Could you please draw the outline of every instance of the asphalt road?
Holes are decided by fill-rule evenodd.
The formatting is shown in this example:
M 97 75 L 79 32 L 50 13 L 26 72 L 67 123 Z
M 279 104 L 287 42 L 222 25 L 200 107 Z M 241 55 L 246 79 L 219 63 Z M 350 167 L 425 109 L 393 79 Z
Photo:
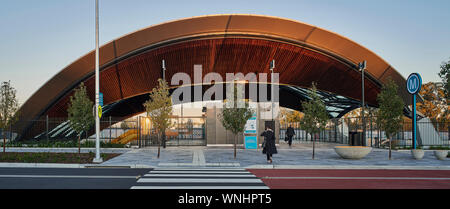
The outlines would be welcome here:
M 140 169 L 118 168 L 0 168 L 0 189 L 128 189 L 136 183 L 137 179 L 149 172 L 151 169 Z
M 450 189 L 450 170 L 380 170 L 358 169 L 275 169 L 247 169 L 252 173 L 263 181 L 270 189 Z
M 256 186 L 266 186 L 271 189 L 450 189 L 450 170 L 387 170 L 347 169 L 247 169 L 248 174 L 235 171 L 183 170 L 163 170 L 119 168 L 0 168 L 0 189 L 125 189 L 136 188 L 140 186 L 152 188 L 156 186 L 177 189 L 189 186 L 194 187 L 206 186 L 212 189 L 218 186 L 217 184 L 222 182 L 229 187 L 234 186 L 242 187 L 251 186 L 247 181 L 263 180 Z M 234 185 L 221 181 L 226 181 L 235 181 Z M 255 176 L 249 177 L 250 173 Z

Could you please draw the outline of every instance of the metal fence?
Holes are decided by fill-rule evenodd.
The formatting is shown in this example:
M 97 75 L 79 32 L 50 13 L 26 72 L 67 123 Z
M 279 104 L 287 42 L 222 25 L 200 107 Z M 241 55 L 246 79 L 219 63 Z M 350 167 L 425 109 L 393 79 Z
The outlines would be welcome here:
M 141 116 L 137 120 L 139 125 L 138 134 L 138 139 L 131 144 L 134 146 L 142 147 L 151 146 L 155 146 L 159 145 L 160 141 L 162 146 L 202 146 L 206 145 L 206 125 L 204 117 L 171 117 L 172 123 L 173 125 L 163 134 L 159 135 L 158 132 L 151 122 L 150 118 Z
M 316 142 L 330 142 L 344 144 L 352 144 L 352 137 L 356 137 L 360 144 L 362 139 L 363 125 L 361 118 L 341 118 L 337 119 L 333 119 L 328 122 L 326 128 L 318 134 L 315 135 Z M 433 122 L 429 120 L 421 121 L 417 121 L 417 146 L 442 146 L 446 147 L 450 146 L 450 123 L 446 122 Z M 376 122 L 376 118 L 371 117 L 366 118 L 365 141 L 365 146 L 378 147 L 387 147 L 389 141 L 385 133 L 382 129 Z M 393 147 L 405 148 L 413 146 L 412 139 L 412 126 L 411 121 L 406 120 L 401 123 L 401 129 L 391 138 Z M 287 127 L 290 126 L 294 129 L 295 134 L 292 141 L 303 142 L 311 142 L 313 138 L 311 135 L 301 128 L 300 123 L 281 123 L 279 136 L 281 140 L 285 140 Z M 355 135 L 352 133 L 358 133 Z
M 45 117 L 42 119 L 27 121 L 18 121 L 27 124 L 33 124 L 29 127 L 27 127 L 22 133 L 22 141 L 39 141 L 46 140 L 50 141 L 55 140 L 71 140 L 78 139 L 78 134 L 71 128 L 67 118 L 57 118 Z M 102 130 L 99 135 L 102 142 L 110 142 L 129 130 L 137 129 L 136 120 L 123 120 L 123 118 L 105 117 L 100 120 L 100 125 Z M 17 129 L 12 126 L 9 130 L 5 130 L 7 140 L 12 141 L 16 140 L 19 134 Z M 81 133 L 81 139 L 95 140 L 96 136 L 92 129 L 91 131 Z
M 294 130 L 295 135 L 292 137 L 293 141 L 304 142 L 312 142 L 314 138 L 316 142 L 329 142 L 345 144 L 348 143 L 348 136 L 343 134 L 339 130 L 343 127 L 338 125 L 329 126 L 324 130 L 317 134 L 313 135 L 310 133 L 301 128 L 300 123 L 290 123 L 288 124 L 280 124 L 280 132 L 279 134 L 280 140 L 284 140 L 286 137 L 286 131 L 289 126 L 291 126 Z
M 362 133 L 362 122 L 361 118 L 342 118 L 330 120 L 324 130 L 313 136 L 302 129 L 299 123 L 280 123 L 279 139 L 284 140 L 286 136 L 286 130 L 289 125 L 293 127 L 295 133 L 293 140 L 299 142 L 312 142 L 313 137 L 320 143 L 327 143 L 352 144 L 352 138 L 359 137 L 350 133 Z M 110 143 L 122 136 L 128 132 L 134 132 L 137 136 L 136 140 L 130 140 L 129 145 L 141 147 L 158 145 L 157 133 L 147 117 L 136 117 L 124 120 L 123 118 L 105 117 L 100 120 L 101 130 L 99 137 L 102 142 L 106 143 Z M 204 117 L 172 117 L 171 119 L 174 125 L 165 133 L 165 145 L 170 146 L 190 145 L 199 146 L 206 145 L 206 125 Z M 67 118 L 52 118 L 44 117 L 43 119 L 32 121 L 33 125 L 22 134 L 29 137 L 24 138 L 25 141 L 56 140 L 73 140 L 78 138 L 78 135 L 71 129 Z M 422 119 L 417 122 L 417 145 L 422 146 L 450 146 L 450 123 L 434 122 L 427 119 Z M 366 117 L 365 145 L 375 147 L 386 147 L 388 141 L 385 133 L 377 124 L 374 117 Z M 391 138 L 393 147 L 412 147 L 412 136 L 411 121 L 404 120 L 401 125 L 401 130 Z M 6 130 L 0 130 L 0 134 L 1 138 L 5 137 L 7 141 L 14 141 L 18 135 L 18 131 L 13 126 Z M 92 131 L 82 134 L 82 139 L 95 140 L 96 136 Z
M 159 144 L 157 132 L 150 121 L 148 117 L 139 116 L 123 120 L 123 118 L 105 117 L 100 120 L 100 124 L 101 130 L 99 134 L 100 141 L 104 143 L 120 143 L 124 142 L 129 145 L 142 147 L 149 146 L 155 146 Z M 28 142 L 78 140 L 78 134 L 71 128 L 67 118 L 54 118 L 44 117 L 43 119 L 37 120 L 32 120 L 32 125 L 22 132 L 22 141 Z M 206 125 L 204 117 L 170 117 L 174 125 L 165 133 L 165 145 L 169 146 L 190 145 L 206 145 Z M 13 126 L 4 131 L 0 130 L 0 135 L 2 139 L 0 142 L 1 144 L 4 136 L 8 142 L 15 141 L 18 136 L 18 131 Z M 97 138 L 93 128 L 88 132 L 84 132 L 80 135 L 82 140 L 94 141 Z M 22 121 L 29 125 L 29 121 Z

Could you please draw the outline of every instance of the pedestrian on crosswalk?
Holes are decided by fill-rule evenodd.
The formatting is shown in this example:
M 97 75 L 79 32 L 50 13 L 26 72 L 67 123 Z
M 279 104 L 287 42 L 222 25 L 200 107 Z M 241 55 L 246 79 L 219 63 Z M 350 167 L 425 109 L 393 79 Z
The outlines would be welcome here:
M 267 155 L 267 159 L 268 163 L 272 163 L 272 156 L 273 154 L 277 154 L 277 150 L 275 144 L 275 135 L 273 131 L 270 127 L 266 127 L 266 130 L 260 135 L 265 137 L 264 138 L 263 145 L 263 149 L 262 153 Z

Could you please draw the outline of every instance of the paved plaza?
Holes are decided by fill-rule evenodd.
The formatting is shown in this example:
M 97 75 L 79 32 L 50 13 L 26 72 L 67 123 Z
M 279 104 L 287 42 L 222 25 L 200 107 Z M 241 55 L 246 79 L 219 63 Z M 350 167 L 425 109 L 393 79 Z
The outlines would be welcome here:
M 115 166 L 138 165 L 152 167 L 177 166 L 208 166 L 262 168 L 273 167 L 285 168 L 303 166 L 309 166 L 318 168 L 322 166 L 327 167 L 352 166 L 364 168 L 365 167 L 389 166 L 393 167 L 400 166 L 404 168 L 409 166 L 412 167 L 446 168 L 450 169 L 450 158 L 443 160 L 437 160 L 432 151 L 425 151 L 425 157 L 421 160 L 413 160 L 410 150 L 392 150 L 392 160 L 388 159 L 388 150 L 374 148 L 365 158 L 358 160 L 354 160 L 342 159 L 333 149 L 336 144 L 316 144 L 315 155 L 315 160 L 312 159 L 312 144 L 295 144 L 290 149 L 286 144 L 282 143 L 278 148 L 278 154 L 273 156 L 273 164 L 268 164 L 266 160 L 266 156 L 262 154 L 262 150 L 249 150 L 238 148 L 236 160 L 233 156 L 234 151 L 232 147 L 173 147 L 161 148 L 161 155 L 159 159 L 157 157 L 157 148 L 153 147 L 149 148 L 133 149 L 117 157 L 102 163 L 101 165 L 110 166 Z
M 96 166 L 122 166 L 147 168 L 164 167 L 232 167 L 255 168 L 364 168 L 393 168 L 398 167 L 402 169 L 414 168 L 445 169 L 450 169 L 450 158 L 443 160 L 437 160 L 432 150 L 426 150 L 424 158 L 420 160 L 413 159 L 410 150 L 392 150 L 392 160 L 388 159 L 388 150 L 375 148 L 365 157 L 359 160 L 350 160 L 341 158 L 334 150 L 334 146 L 341 145 L 330 143 L 316 143 L 315 156 L 314 161 L 312 158 L 312 143 L 294 143 L 291 149 L 283 142 L 277 147 L 278 153 L 273 156 L 273 164 L 268 164 L 266 158 L 261 149 L 253 150 L 244 149 L 238 146 L 236 159 L 234 159 L 234 151 L 232 146 L 219 147 L 213 146 L 186 146 L 161 148 L 160 158 L 157 158 L 157 147 L 135 148 L 102 148 L 101 153 L 121 153 L 121 155 L 104 162 Z M 69 152 L 73 153 L 78 152 L 78 148 L 7 148 L 6 152 Z M 95 152 L 95 148 L 81 148 L 82 153 Z M 9 163 L 0 163 L 0 165 L 7 166 Z M 88 166 L 93 165 L 79 165 L 79 167 Z

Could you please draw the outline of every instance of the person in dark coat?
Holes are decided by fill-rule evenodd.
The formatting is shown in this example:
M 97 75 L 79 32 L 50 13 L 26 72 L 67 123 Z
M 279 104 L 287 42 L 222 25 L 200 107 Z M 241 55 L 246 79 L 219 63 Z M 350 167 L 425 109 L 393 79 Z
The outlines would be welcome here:
M 291 148 L 292 143 L 292 139 L 295 134 L 294 130 L 290 125 L 287 129 L 286 135 L 288 139 L 289 148 L 290 146 Z
M 272 156 L 273 154 L 277 154 L 277 150 L 275 144 L 275 135 L 273 131 L 268 126 L 265 131 L 260 135 L 263 136 L 264 136 L 263 149 L 262 153 L 267 155 L 267 159 L 268 163 L 272 163 Z

